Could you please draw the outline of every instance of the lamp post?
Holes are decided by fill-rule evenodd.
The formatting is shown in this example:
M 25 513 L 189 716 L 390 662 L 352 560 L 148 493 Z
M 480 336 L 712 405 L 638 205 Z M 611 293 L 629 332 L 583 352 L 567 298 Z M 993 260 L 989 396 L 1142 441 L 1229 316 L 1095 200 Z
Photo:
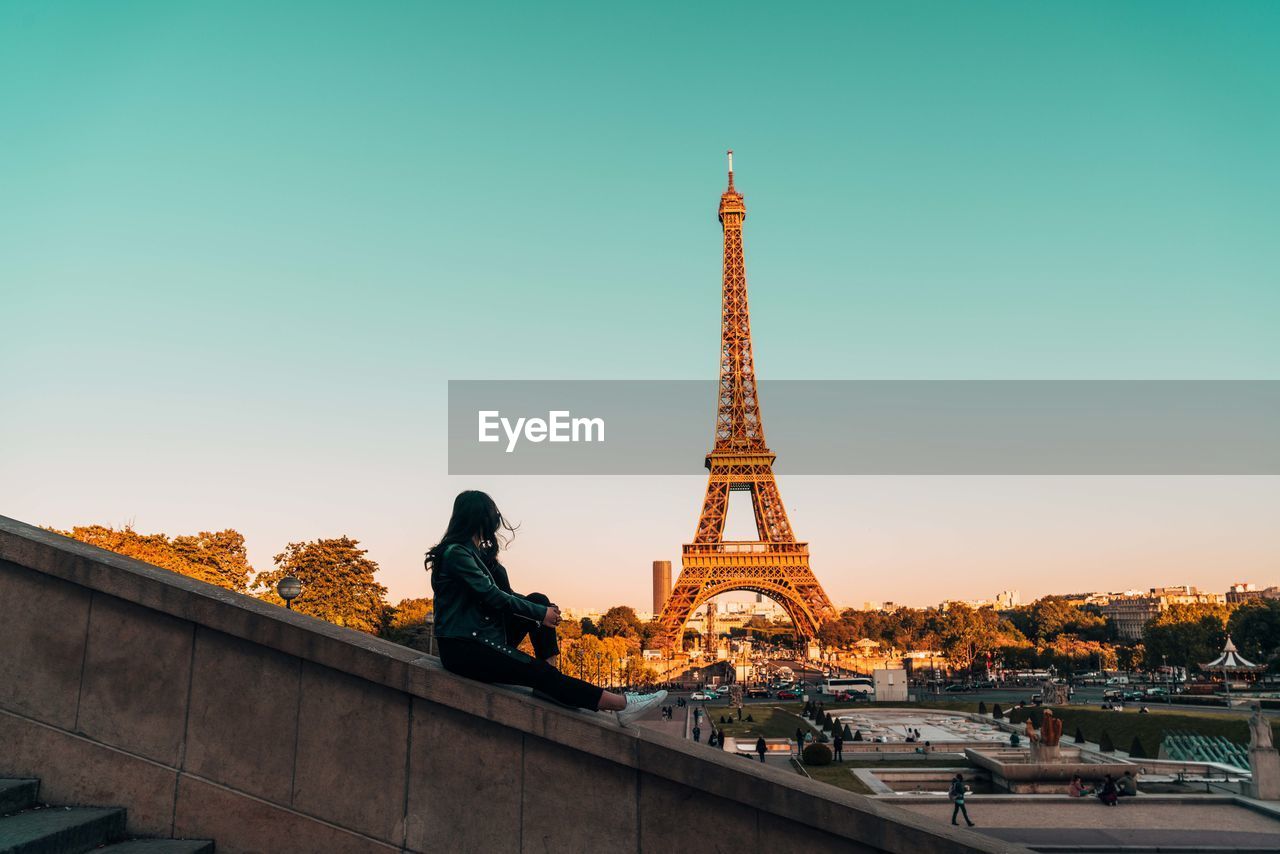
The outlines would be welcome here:
M 437 655 L 434 645 L 434 612 L 432 611 L 426 615 L 424 623 L 427 635 L 428 647 L 427 655 Z
M 296 577 L 291 575 L 287 575 L 278 582 L 277 588 L 277 592 L 280 597 L 286 601 L 286 608 L 292 609 L 292 601 L 299 596 L 302 590 L 302 582 Z

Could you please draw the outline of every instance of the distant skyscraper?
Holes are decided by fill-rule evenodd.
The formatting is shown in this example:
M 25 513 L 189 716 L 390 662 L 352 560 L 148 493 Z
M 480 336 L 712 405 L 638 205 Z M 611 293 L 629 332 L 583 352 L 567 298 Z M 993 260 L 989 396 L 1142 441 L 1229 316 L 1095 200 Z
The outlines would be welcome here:
M 667 600 L 670 595 L 672 586 L 671 561 L 661 560 L 654 560 L 653 565 L 653 611 L 655 615 L 661 614 Z

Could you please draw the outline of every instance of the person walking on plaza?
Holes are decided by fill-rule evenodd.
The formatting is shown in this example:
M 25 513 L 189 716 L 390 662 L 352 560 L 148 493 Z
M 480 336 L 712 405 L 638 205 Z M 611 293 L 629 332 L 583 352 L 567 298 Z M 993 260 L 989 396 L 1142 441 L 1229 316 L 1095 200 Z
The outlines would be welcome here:
M 952 825 L 958 825 L 957 818 L 959 814 L 963 815 L 968 826 L 974 826 L 967 812 L 965 801 L 966 788 L 962 774 L 957 773 L 951 783 L 948 796 L 954 804 L 951 821 Z
M 692 729 L 692 737 L 695 742 L 700 742 L 701 734 L 701 729 L 696 723 Z
M 555 665 L 559 652 L 556 627 L 562 617 L 558 608 L 544 594 L 514 594 L 507 571 L 496 557 L 514 530 L 503 518 L 492 498 L 482 491 L 464 491 L 455 498 L 451 517 L 440 541 L 428 551 L 423 565 L 430 574 L 434 601 L 434 632 L 443 666 L 455 674 L 482 682 L 527 686 L 566 706 L 601 711 L 613 711 L 623 727 L 662 702 L 668 692 L 617 694 L 563 673 Z M 516 648 L 527 637 L 531 642 L 536 656 L 530 656 Z
M 805 743 L 804 734 L 803 730 L 801 728 L 797 728 L 796 733 L 797 751 L 797 755 L 802 756 Z
M 765 757 L 767 750 L 767 744 L 763 736 L 760 736 L 757 741 L 755 747 L 756 751 L 759 755 L 761 764 L 765 762 Z
M 837 730 L 833 735 L 832 744 L 834 761 L 843 762 L 842 751 L 844 740 L 841 732 Z

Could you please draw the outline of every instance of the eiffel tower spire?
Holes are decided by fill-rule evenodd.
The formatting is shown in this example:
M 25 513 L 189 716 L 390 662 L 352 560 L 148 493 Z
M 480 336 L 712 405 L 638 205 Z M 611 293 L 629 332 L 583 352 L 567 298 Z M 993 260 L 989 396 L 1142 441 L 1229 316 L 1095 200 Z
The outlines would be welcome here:
M 734 188 L 732 154 L 729 150 L 728 189 L 720 196 L 719 217 L 723 231 L 723 263 L 721 337 L 717 412 L 713 445 L 704 462 L 709 472 L 707 491 L 693 542 L 683 547 L 682 571 L 659 619 L 664 643 L 674 647 L 690 614 L 712 597 L 735 589 L 765 594 L 782 605 L 792 619 L 798 637 L 812 637 L 823 621 L 836 617 L 835 610 L 808 565 L 808 544 L 796 541 L 771 468 L 776 457 L 765 443 L 753 358 L 742 233 L 746 212 L 744 197 Z M 757 538 L 751 541 L 725 542 L 723 536 L 730 491 L 748 491 L 751 495 Z

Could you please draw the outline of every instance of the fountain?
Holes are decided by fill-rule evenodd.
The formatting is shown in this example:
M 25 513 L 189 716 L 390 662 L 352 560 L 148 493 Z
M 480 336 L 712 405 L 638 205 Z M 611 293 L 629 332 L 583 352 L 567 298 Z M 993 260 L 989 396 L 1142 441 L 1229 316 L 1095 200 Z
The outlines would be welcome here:
M 1135 763 L 1119 759 L 1105 760 L 1097 754 L 1077 747 L 1064 747 L 1060 745 L 1063 722 L 1046 709 L 1038 732 L 1029 718 L 1026 722 L 1027 748 L 965 749 L 965 756 L 976 766 L 990 772 L 993 788 L 1013 793 L 1061 794 L 1074 776 L 1079 775 L 1087 781 L 1099 782 L 1106 773 L 1118 778 L 1126 771 L 1135 772 L 1139 770 Z

